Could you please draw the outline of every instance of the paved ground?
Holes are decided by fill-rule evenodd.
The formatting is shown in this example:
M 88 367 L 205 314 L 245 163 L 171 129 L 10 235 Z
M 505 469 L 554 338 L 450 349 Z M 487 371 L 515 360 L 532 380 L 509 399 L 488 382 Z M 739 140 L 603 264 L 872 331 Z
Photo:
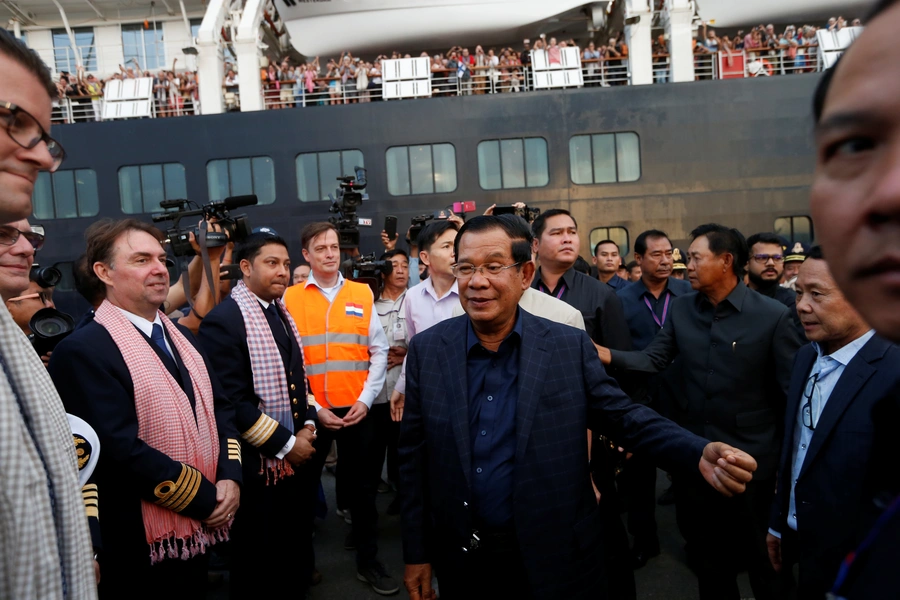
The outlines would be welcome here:
M 662 554 L 635 573 L 638 599 L 692 600 L 697 598 L 696 580 L 686 566 L 682 540 L 676 528 L 673 506 L 659 506 L 657 510 Z M 365 584 L 356 580 L 353 553 L 343 549 L 343 541 L 351 527 L 331 512 L 326 520 L 318 523 L 315 541 L 317 567 L 324 577 L 322 583 L 312 589 L 311 598 L 315 600 L 372 600 L 383 598 L 374 592 Z M 378 494 L 380 548 L 379 555 L 391 574 L 401 582 L 403 567 L 401 550 L 399 517 L 385 516 L 385 511 L 394 494 Z M 323 482 L 330 510 L 334 508 L 334 478 L 325 472 Z M 210 590 L 207 600 L 223 600 L 229 597 L 224 583 Z M 746 575 L 739 578 L 743 598 L 752 598 Z M 669 485 L 664 473 L 660 471 L 657 484 L 659 494 Z M 397 597 L 406 599 L 407 594 L 403 591 Z

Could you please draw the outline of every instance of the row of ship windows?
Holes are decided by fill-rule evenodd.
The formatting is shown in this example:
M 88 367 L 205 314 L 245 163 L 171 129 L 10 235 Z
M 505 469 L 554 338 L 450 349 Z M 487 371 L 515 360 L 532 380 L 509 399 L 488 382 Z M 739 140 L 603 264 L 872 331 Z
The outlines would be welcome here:
M 481 141 L 477 148 L 479 185 L 485 190 L 512 189 L 547 186 L 550 178 L 547 141 L 542 137 Z M 454 145 L 446 144 L 389 147 L 385 152 L 387 191 L 394 196 L 450 193 L 457 189 L 456 151 Z M 573 183 L 579 185 L 637 181 L 641 174 L 639 138 L 634 132 L 572 136 L 569 143 L 570 176 Z M 40 174 L 34 190 L 34 214 L 37 219 L 90 217 L 99 214 L 99 198 L 96 173 L 88 168 Z M 122 166 L 118 172 L 121 209 L 126 214 L 158 212 L 160 201 L 187 197 L 185 167 L 180 163 Z M 256 194 L 260 205 L 275 202 L 274 162 L 268 156 L 210 160 L 206 167 L 210 201 L 237 195 Z M 328 194 L 335 191 L 338 176 L 354 174 L 354 167 L 365 167 L 363 154 L 359 149 L 299 154 L 295 160 L 297 195 L 301 202 L 328 200 Z

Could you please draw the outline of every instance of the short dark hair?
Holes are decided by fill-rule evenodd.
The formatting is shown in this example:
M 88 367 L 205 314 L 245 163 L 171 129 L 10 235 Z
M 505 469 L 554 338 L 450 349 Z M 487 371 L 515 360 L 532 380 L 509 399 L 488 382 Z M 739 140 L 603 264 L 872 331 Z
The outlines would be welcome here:
M 329 222 L 314 222 L 306 225 L 301 231 L 301 244 L 302 248 L 308 250 L 308 247 L 312 240 L 320 235 L 329 231 L 333 231 L 338 234 L 336 226 Z
M 549 218 L 560 215 L 571 217 L 577 229 L 577 222 L 568 210 L 562 209 L 551 209 L 540 214 L 533 222 L 532 227 L 534 238 L 540 239 L 546 227 L 546 222 Z
M 634 269 L 639 266 L 635 260 L 629 262 L 625 265 L 625 269 L 627 270 L 630 275 Z
M 591 266 L 584 258 L 579 255 L 576 259 L 573 265 L 574 270 L 580 272 L 586 275 L 591 275 Z
M 163 233 L 155 227 L 147 223 L 131 218 L 116 220 L 106 218 L 92 224 L 84 233 L 87 245 L 86 252 L 89 267 L 93 272 L 93 265 L 98 262 L 112 266 L 114 247 L 116 242 L 120 236 L 130 231 L 138 231 L 150 234 L 162 244 L 164 239 Z
M 803 261 L 810 259 L 825 260 L 824 254 L 821 246 L 817 244 L 812 246 L 808 252 L 806 257 Z
M 478 216 L 465 223 L 459 231 L 454 244 L 454 255 L 458 258 L 460 241 L 465 233 L 475 234 L 494 229 L 502 229 L 511 240 L 511 253 L 514 263 L 524 263 L 532 260 L 532 247 L 533 237 L 525 220 L 518 216 L 506 214 L 504 215 L 488 215 Z
M 611 244 L 615 246 L 618 252 L 619 247 L 617 243 L 609 239 L 605 239 L 598 242 L 594 247 L 593 255 L 596 256 L 600 246 L 606 244 Z
M 818 124 L 822 115 L 826 98 L 836 71 L 841 62 L 840 57 L 830 68 L 825 70 L 816 87 L 813 98 L 813 110 L 814 122 Z M 899 0 L 881 0 L 875 4 L 866 18 L 866 23 L 870 23 L 875 18 L 893 6 Z
M 784 240 L 779 236 L 771 232 L 763 232 L 754 234 L 747 239 L 747 244 L 748 252 L 755 244 L 759 243 L 777 245 L 783 248 L 784 244 Z
M 395 248 L 397 249 L 387 251 L 380 256 L 378 260 L 387 261 L 396 256 L 402 256 L 408 260 L 409 260 L 409 254 L 404 250 L 399 248 Z
M 710 250 L 717 256 L 727 252 L 733 255 L 733 272 L 739 279 L 743 277 L 745 268 L 749 258 L 749 253 L 746 241 L 738 229 L 729 228 L 719 224 L 711 223 L 699 226 L 691 232 L 691 239 L 695 240 L 699 237 L 703 236 L 707 237 Z
M 106 289 L 104 284 L 95 274 L 92 268 L 92 263 L 89 263 L 86 254 L 82 254 L 73 264 L 73 278 L 76 291 L 81 295 L 93 306 L 99 305 L 106 295 Z
M 243 260 L 247 260 L 252 264 L 255 259 L 261 252 L 264 247 L 270 244 L 274 244 L 282 246 L 288 251 L 287 242 L 280 236 L 269 233 L 257 233 L 249 235 L 245 240 L 238 244 L 235 250 L 233 259 L 234 263 L 239 264 Z
M 652 229 L 643 232 L 636 237 L 634 244 L 634 253 L 644 257 L 647 251 L 647 241 L 650 239 L 656 239 L 663 238 L 669 241 L 671 246 L 671 241 L 667 233 L 656 229 Z
M 51 100 L 58 96 L 58 90 L 52 79 L 50 71 L 38 54 L 27 46 L 6 29 L 0 27 L 0 53 L 10 58 L 18 63 L 37 78 Z
M 430 251 L 432 245 L 443 235 L 448 231 L 452 229 L 459 232 L 459 227 L 456 222 L 445 220 L 439 220 L 428 224 L 422 229 L 417 238 L 417 246 L 419 251 Z

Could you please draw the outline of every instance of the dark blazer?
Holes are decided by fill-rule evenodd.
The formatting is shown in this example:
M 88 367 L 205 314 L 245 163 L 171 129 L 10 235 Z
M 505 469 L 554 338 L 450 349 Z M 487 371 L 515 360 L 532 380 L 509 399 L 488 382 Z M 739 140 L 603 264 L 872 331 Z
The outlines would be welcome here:
M 789 385 L 794 356 L 801 343 L 785 306 L 750 290 L 741 282 L 714 310 L 703 295 L 695 292 L 673 299 L 665 326 L 642 352 L 611 351 L 612 365 L 627 371 L 658 372 L 675 366 L 680 377 L 672 385 L 672 418 L 687 429 L 709 439 L 719 440 L 745 451 L 757 460 L 758 469 L 754 477 L 761 481 L 774 476 L 779 461 L 786 393 Z
M 101 557 L 102 565 L 108 565 L 103 587 L 109 593 L 115 585 L 127 585 L 129 574 L 133 577 L 131 587 L 148 584 L 138 576 L 143 566 L 149 569 L 150 563 L 141 510 L 141 500 L 156 502 L 155 488 L 163 482 L 179 481 L 182 465 L 139 439 L 132 379 L 120 351 L 105 328 L 91 319 L 56 346 L 48 368 L 67 411 L 84 419 L 95 429 L 101 444 L 101 456 L 93 476 L 103 493 L 100 526 L 105 553 Z M 238 440 L 238 434 L 233 424 L 233 407 L 221 387 L 203 351 L 189 330 L 178 325 L 180 331 L 204 358 L 214 393 L 215 413 L 220 449 L 216 480 L 242 481 L 240 461 L 228 454 L 228 440 Z M 202 479 L 198 491 L 180 514 L 196 519 L 206 519 L 216 506 L 215 482 Z M 189 382 L 189 375 L 173 344 L 177 365 L 144 335 L 149 348 L 175 370 L 176 381 Z M 193 405 L 193 389 L 186 392 Z
M 784 535 L 785 553 L 795 554 L 799 562 L 801 591 L 822 597 L 831 587 L 843 558 L 858 545 L 860 534 L 868 531 L 881 511 L 865 492 L 867 468 L 872 462 L 875 425 L 872 411 L 875 405 L 891 395 L 900 381 L 900 348 L 876 335 L 865 344 L 846 367 L 829 398 L 817 424 L 795 488 L 798 531 L 794 535 L 787 525 L 793 458 L 795 450 L 794 431 L 806 384 L 817 355 L 811 344 L 803 347 L 796 357 L 788 399 L 776 497 L 774 501 L 770 527 Z
M 258 407 L 261 400 L 254 391 L 246 329 L 240 308 L 232 297 L 228 296 L 207 314 L 200 326 L 198 337 L 206 351 L 226 393 L 235 406 L 235 425 L 242 435 L 255 425 L 262 414 Z M 292 345 L 289 365 L 285 373 L 291 397 L 294 432 L 299 431 L 307 420 L 317 421 L 315 408 L 307 405 L 302 353 L 293 336 L 289 336 Z M 260 453 L 273 458 L 282 448 L 293 433 L 279 424 L 274 433 L 254 451 L 246 441 L 242 441 L 245 478 L 251 473 L 260 478 Z
M 514 498 L 515 529 L 534 599 L 595 598 L 603 575 L 601 514 L 591 488 L 585 432 L 588 428 L 606 433 L 633 451 L 644 453 L 668 469 L 696 471 L 706 441 L 685 431 L 648 408 L 632 403 L 604 371 L 589 337 L 583 331 L 538 318 L 520 309 L 522 334 L 518 380 Z M 463 546 L 467 543 L 473 525 L 468 507 L 471 502 L 471 453 L 466 375 L 466 334 L 470 321 L 466 315 L 440 323 L 412 338 L 407 359 L 407 392 L 399 446 L 404 556 L 406 564 L 437 563 L 439 577 L 465 573 Z

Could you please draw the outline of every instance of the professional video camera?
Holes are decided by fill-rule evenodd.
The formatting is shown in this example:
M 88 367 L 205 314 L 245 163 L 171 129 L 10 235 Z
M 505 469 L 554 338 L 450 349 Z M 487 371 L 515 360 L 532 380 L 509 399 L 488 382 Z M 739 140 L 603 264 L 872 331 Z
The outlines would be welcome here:
M 338 177 L 339 187 L 336 191 L 337 200 L 329 193 L 332 204 L 328 211 L 339 215 L 328 220 L 337 227 L 340 249 L 346 249 L 358 248 L 360 237 L 358 227 L 359 221 L 357 210 L 364 200 L 368 199 L 368 195 L 359 192 L 367 186 L 366 169 L 358 166 L 354 168 L 356 177 L 350 176 Z
M 376 298 L 378 297 L 383 286 L 383 279 L 380 275 L 388 276 L 392 273 L 393 265 L 390 261 L 376 260 L 375 252 L 371 254 L 360 256 L 353 261 L 351 268 L 356 274 L 352 281 L 369 284 Z
M 496 206 L 493 211 L 493 215 L 510 214 L 514 214 L 523 218 L 529 223 L 531 223 L 540 215 L 541 210 L 537 208 L 530 208 L 526 206 L 518 207 L 511 205 L 509 206 Z
M 409 230 L 409 242 L 412 244 L 417 244 L 418 237 L 427 222 L 435 218 L 433 214 L 431 215 L 420 215 L 416 216 L 411 219 L 411 226 Z
M 39 356 L 43 356 L 55 349 L 56 345 L 76 329 L 74 319 L 69 315 L 54 308 L 43 308 L 33 315 L 29 323 L 32 334 L 28 337 Z
M 239 242 L 244 240 L 252 231 L 246 215 L 231 215 L 230 211 L 245 206 L 257 205 L 258 200 L 256 195 L 230 197 L 218 202 L 210 202 L 202 207 L 187 199 L 166 200 L 160 203 L 161 207 L 167 211 L 152 216 L 153 222 L 173 221 L 172 227 L 167 230 L 166 234 L 174 255 L 178 257 L 193 256 L 195 253 L 189 239 L 189 234 L 194 233 L 196 240 L 200 240 L 200 230 L 196 227 L 180 228 L 181 218 L 192 216 L 201 216 L 206 220 L 215 218 L 217 223 L 223 227 L 224 232 L 206 231 L 206 247 L 217 247 L 225 245 L 228 241 Z M 187 210 L 191 204 L 195 209 Z

